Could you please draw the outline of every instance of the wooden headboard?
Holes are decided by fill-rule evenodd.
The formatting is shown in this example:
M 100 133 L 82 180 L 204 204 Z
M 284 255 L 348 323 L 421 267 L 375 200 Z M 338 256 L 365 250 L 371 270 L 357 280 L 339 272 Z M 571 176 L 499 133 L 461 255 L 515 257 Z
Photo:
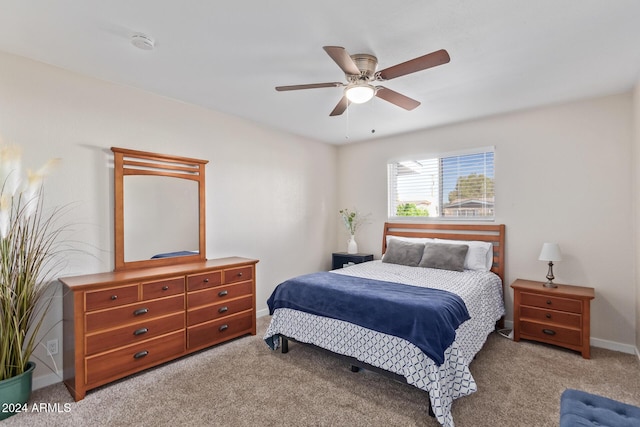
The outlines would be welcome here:
M 501 278 L 504 286 L 505 236 L 505 224 L 459 224 L 437 223 L 395 223 L 385 222 L 384 227 L 382 249 L 383 255 L 386 251 L 387 237 L 388 236 L 435 238 L 458 240 L 473 240 L 491 242 L 493 246 L 493 266 L 491 270 Z

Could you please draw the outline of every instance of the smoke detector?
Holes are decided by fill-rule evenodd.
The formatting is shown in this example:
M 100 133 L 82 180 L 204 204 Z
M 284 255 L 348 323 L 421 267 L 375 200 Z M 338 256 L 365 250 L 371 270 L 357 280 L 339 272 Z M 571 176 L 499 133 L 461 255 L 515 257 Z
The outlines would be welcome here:
M 136 47 L 143 50 L 152 50 L 154 47 L 155 42 L 154 42 L 153 38 L 141 33 L 136 33 L 131 36 L 131 43 Z

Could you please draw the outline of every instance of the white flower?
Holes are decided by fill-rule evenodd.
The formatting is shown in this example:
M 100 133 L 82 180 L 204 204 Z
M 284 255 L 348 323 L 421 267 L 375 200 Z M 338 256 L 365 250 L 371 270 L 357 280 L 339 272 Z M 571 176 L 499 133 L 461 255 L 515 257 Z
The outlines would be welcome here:
M 355 210 L 350 212 L 347 208 L 339 211 L 342 219 L 347 230 L 351 235 L 355 235 L 357 229 L 362 225 L 366 224 L 368 221 L 369 214 L 363 216 Z
M 10 196 L 14 196 L 21 184 L 21 151 L 19 147 L 13 146 L 6 146 L 2 145 L 0 148 L 0 185 L 2 185 L 2 194 L 7 194 Z
M 27 171 L 27 188 L 24 190 L 22 195 L 24 199 L 25 207 L 25 217 L 28 218 L 35 212 L 38 204 L 38 199 L 44 178 L 58 163 L 60 159 L 51 159 L 42 166 L 38 171 L 34 173 L 30 170 Z
M 52 159 L 48 161 L 39 169 L 35 173 L 30 170 L 27 171 L 26 183 L 22 175 L 21 148 L 10 145 L 2 145 L 1 139 L 0 142 L 0 237 L 5 238 L 10 231 L 14 204 L 18 204 L 25 210 L 19 217 L 27 220 L 38 208 L 39 197 L 44 178 L 54 167 L 59 161 L 59 159 Z M 20 188 L 24 182 L 26 187 Z
M 11 197 L 5 194 L 0 195 L 0 237 L 4 239 L 8 234 L 10 226 L 11 211 L 12 203 Z

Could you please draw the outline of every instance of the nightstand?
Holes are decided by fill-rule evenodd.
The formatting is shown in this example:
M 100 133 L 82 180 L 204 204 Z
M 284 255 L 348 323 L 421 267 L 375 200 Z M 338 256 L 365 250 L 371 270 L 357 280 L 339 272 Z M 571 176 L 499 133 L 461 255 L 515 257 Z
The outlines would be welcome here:
M 560 285 L 556 288 L 545 288 L 541 282 L 518 279 L 510 285 L 514 290 L 514 341 L 524 339 L 537 341 L 555 345 L 581 352 L 583 358 L 590 359 L 590 301 L 595 298 L 595 292 L 593 288 L 569 285 Z
M 349 254 L 345 252 L 338 252 L 332 254 L 332 269 L 337 269 L 345 267 L 349 265 L 362 263 L 373 260 L 373 254 L 363 254 L 361 253 Z

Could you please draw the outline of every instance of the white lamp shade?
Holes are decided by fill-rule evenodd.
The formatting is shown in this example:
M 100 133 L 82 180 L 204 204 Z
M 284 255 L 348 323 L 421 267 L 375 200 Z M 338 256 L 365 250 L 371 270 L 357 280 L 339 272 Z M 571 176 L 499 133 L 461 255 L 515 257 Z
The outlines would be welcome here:
M 539 261 L 562 261 L 562 256 L 559 247 L 557 243 L 544 243 L 541 251 L 539 257 Z
M 368 84 L 363 84 L 361 85 L 357 85 L 346 88 L 345 95 L 349 101 L 359 104 L 364 103 L 370 100 L 375 94 L 375 88 Z

